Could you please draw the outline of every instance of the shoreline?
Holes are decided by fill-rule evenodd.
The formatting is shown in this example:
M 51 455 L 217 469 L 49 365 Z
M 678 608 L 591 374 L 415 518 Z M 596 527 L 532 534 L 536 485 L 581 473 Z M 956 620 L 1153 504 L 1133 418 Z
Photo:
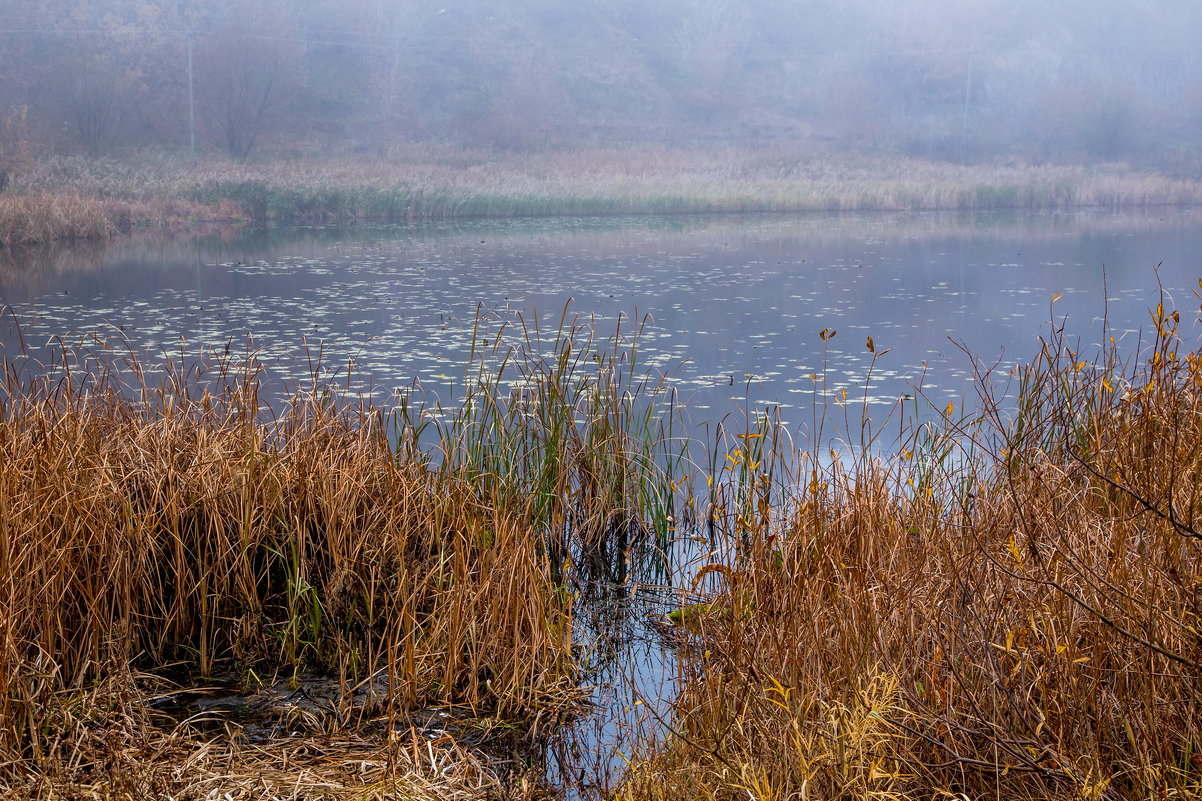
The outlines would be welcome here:
M 60 158 L 38 161 L 17 172 L 7 192 L 0 196 L 0 246 L 13 247 L 76 239 L 110 239 L 138 231 L 197 232 L 219 225 L 263 226 L 295 223 L 360 224 L 512 218 L 713 214 L 1016 210 L 1055 211 L 1141 209 L 1202 206 L 1202 181 L 1135 171 L 1121 165 L 1075 166 L 964 166 L 909 159 L 840 159 L 753 152 L 703 154 L 633 149 L 550 155 L 543 158 L 479 154 L 420 153 L 407 158 L 314 160 L 279 158 L 248 164 L 216 159 L 153 158 L 103 159 Z

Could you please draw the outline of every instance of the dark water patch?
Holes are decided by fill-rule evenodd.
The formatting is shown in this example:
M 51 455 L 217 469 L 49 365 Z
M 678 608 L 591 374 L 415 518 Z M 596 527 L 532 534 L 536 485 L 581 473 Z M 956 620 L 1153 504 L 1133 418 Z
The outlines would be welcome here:
M 663 738 L 682 679 L 676 657 L 677 649 L 684 645 L 680 630 L 668 621 L 668 615 L 691 596 L 672 586 L 631 583 L 626 585 L 597 585 L 583 594 L 576 605 L 576 628 L 582 651 L 584 682 L 589 691 L 587 712 L 565 726 L 547 743 L 545 777 L 567 799 L 598 798 L 614 788 L 638 747 Z

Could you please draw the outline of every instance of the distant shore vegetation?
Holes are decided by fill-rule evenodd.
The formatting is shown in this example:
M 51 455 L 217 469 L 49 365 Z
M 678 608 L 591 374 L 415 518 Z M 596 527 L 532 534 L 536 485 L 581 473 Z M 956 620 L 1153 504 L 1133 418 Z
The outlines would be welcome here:
M 1137 170 L 1123 164 L 1056 166 L 1009 163 L 961 165 L 908 157 L 873 157 L 740 149 L 696 150 L 633 146 L 530 154 L 507 154 L 422 147 L 378 157 L 272 157 L 249 163 L 222 158 L 151 154 L 121 158 L 58 157 L 32 160 L 6 173 L 7 184 L 0 196 L 0 245 L 15 246 L 71 239 L 101 239 L 137 229 L 189 231 L 217 222 L 259 225 L 277 223 L 351 224 L 504 217 L 895 210 L 944 210 L 1134 208 L 1202 203 L 1202 181 Z

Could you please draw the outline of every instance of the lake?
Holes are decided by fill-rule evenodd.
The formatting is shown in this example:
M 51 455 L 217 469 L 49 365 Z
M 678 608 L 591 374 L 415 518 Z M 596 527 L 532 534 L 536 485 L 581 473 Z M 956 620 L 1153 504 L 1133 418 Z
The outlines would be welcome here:
M 818 405 L 832 398 L 867 402 L 874 420 L 883 421 L 901 398 L 921 393 L 939 407 L 972 405 L 974 362 L 1006 368 L 1031 358 L 1051 320 L 1089 344 L 1102 340 L 1104 314 L 1115 337 L 1133 347 L 1162 286 L 1189 320 L 1196 312 L 1202 214 L 1192 209 L 1159 209 L 1145 213 L 772 215 L 483 221 L 373 228 L 271 230 L 189 241 L 136 238 L 92 245 L 0 254 L 0 302 L 13 310 L 0 321 L 0 350 L 46 356 L 45 344 L 60 335 L 66 343 L 124 339 L 145 365 L 182 352 L 254 348 L 271 372 L 279 397 L 312 374 L 314 354 L 321 353 L 327 379 L 384 402 L 394 393 L 415 388 L 449 402 L 460 393 L 473 335 L 487 339 L 504 323 L 514 338 L 521 322 L 553 333 L 565 314 L 594 322 L 601 336 L 642 325 L 639 350 L 642 369 L 665 376 L 698 427 L 772 406 L 803 437 Z M 640 710 L 674 692 L 674 658 L 645 620 L 671 600 L 619 586 L 579 618 L 589 640 L 605 639 L 590 673 L 599 713 L 579 722 L 555 748 L 548 775 L 581 788 L 607 782 L 638 731 L 659 725 Z
M 129 240 L 98 246 L 3 254 L 0 264 L 0 302 L 12 308 L 31 347 L 60 334 L 75 342 L 90 334 L 124 338 L 151 364 L 167 354 L 246 347 L 248 336 L 275 378 L 302 380 L 312 366 L 306 354 L 321 349 L 329 369 L 354 362 L 350 385 L 383 401 L 394 390 L 418 385 L 446 400 L 455 397 L 478 311 L 488 327 L 521 317 L 553 331 L 563 313 L 594 319 L 601 335 L 611 333 L 619 315 L 645 320 L 640 349 L 644 369 L 665 372 L 695 421 L 718 418 L 734 410 L 777 405 L 786 421 L 805 424 L 818 391 L 888 406 L 919 387 L 940 406 L 966 398 L 972 363 L 961 347 L 988 363 L 1010 364 L 1032 357 L 1049 319 L 1063 319 L 1086 343 L 1100 341 L 1103 313 L 1119 337 L 1145 326 L 1159 279 L 1184 310 L 1193 309 L 1202 218 L 1196 210 L 1163 209 L 1145 214 L 901 214 L 571 219 L 489 221 L 346 230 L 294 229 L 191 241 Z M 11 318 L 0 329 L 0 347 L 10 354 L 19 346 Z M 869 335 L 881 356 L 865 394 Z

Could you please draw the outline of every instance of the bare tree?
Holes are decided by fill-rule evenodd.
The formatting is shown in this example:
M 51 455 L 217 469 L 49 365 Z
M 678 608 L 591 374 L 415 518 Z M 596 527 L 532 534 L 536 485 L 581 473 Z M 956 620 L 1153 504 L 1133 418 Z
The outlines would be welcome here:
M 114 140 L 123 117 L 122 82 L 113 66 L 100 58 L 80 57 L 72 68 L 59 73 L 62 84 L 56 96 L 69 129 L 87 153 L 97 155 Z
M 249 10 L 238 5 L 223 24 L 211 33 L 197 38 L 204 44 L 197 51 L 197 83 L 208 127 L 223 147 L 235 158 L 246 160 L 271 123 L 274 114 L 286 105 L 298 85 L 297 77 L 300 69 L 300 43 L 291 20 L 284 12 L 281 3 L 271 3 Z

